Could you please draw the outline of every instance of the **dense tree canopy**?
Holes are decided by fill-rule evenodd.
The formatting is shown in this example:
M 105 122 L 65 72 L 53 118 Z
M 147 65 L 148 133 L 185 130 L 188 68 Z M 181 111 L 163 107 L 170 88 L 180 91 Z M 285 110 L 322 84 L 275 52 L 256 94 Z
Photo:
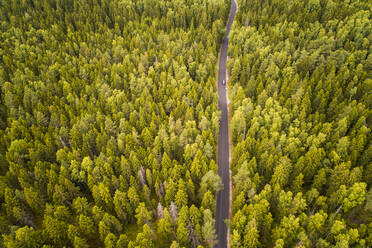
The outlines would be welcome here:
M 220 42 L 231 3 L 227 0 L 82 0 L 78 1 L 66 0 L 9 0 L 0 3 L 0 199 L 0 247 L 200 247 L 211 247 L 215 242 L 214 219 L 214 195 L 219 188 L 215 158 L 218 118 L 215 70 Z
M 231 247 L 372 247 L 372 190 L 372 138 L 371 134 L 372 108 L 372 6 L 371 1 L 363 0 L 348 1 L 314 0 L 310 1 L 290 0 L 240 0 L 238 12 L 231 31 L 228 63 L 232 118 L 231 123 L 234 147 L 232 165 L 234 190 L 233 195 L 233 218 L 231 234 Z

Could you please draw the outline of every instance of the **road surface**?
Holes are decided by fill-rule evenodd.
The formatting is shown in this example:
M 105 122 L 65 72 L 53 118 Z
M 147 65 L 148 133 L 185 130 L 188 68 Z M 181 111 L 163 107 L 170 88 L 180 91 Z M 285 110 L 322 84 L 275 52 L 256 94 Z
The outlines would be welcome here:
M 224 221 L 229 218 L 230 181 L 229 170 L 229 145 L 228 112 L 227 110 L 228 106 L 227 102 L 226 85 L 221 85 L 224 79 L 226 83 L 226 67 L 228 44 L 228 37 L 232 23 L 236 13 L 237 7 L 235 0 L 231 0 L 231 10 L 227 26 L 227 30 L 223 40 L 220 52 L 219 64 L 218 79 L 219 108 L 222 112 L 218 139 L 218 173 L 222 179 L 224 189 L 217 194 L 216 211 L 216 232 L 218 236 L 218 242 L 215 248 L 227 248 L 227 227 Z

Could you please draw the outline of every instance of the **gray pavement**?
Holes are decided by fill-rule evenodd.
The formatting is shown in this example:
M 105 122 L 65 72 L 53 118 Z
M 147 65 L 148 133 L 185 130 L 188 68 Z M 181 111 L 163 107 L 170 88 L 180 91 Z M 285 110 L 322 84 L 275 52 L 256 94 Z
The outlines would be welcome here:
M 227 85 L 222 85 L 222 81 L 226 79 L 226 67 L 228 44 L 228 37 L 232 23 L 236 13 L 237 8 L 235 0 L 231 0 L 231 11 L 227 26 L 227 30 L 224 38 L 222 44 L 220 55 L 218 77 L 219 108 L 221 111 L 220 129 L 218 139 L 218 173 L 222 179 L 224 189 L 217 194 L 216 211 L 216 232 L 218 236 L 218 243 L 214 248 L 227 248 L 227 227 L 224 221 L 229 218 L 229 195 L 230 191 L 229 162 L 229 139 L 228 118 L 226 90 Z

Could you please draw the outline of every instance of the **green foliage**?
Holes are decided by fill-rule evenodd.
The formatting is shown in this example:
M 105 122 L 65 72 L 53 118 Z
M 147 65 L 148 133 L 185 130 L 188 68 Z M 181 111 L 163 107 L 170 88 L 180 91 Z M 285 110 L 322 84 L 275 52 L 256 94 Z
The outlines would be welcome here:
M 232 117 L 231 123 L 233 143 L 233 220 L 231 234 L 231 247 L 371 247 L 371 236 L 364 232 L 371 222 L 370 197 L 371 179 L 371 130 L 372 110 L 370 74 L 371 42 L 371 2 L 363 0 L 351 1 L 318 1 L 240 0 L 238 10 L 230 36 L 228 69 Z
M 230 5 L 228 0 L 171 1 L 167 0 L 87 0 L 77 1 L 65 0 L 25 1 L 11 0 L 0 3 L 0 246 L 15 247 L 162 247 L 191 245 L 195 247 L 206 244 L 201 228 L 203 224 L 200 212 L 209 209 L 214 217 L 214 195 L 221 187 L 215 160 L 218 125 L 217 95 L 215 74 L 218 54 Z M 203 201 L 204 192 L 209 192 L 208 199 Z M 192 213 L 187 212 L 192 206 Z
M 212 216 L 212 212 L 208 209 L 205 209 L 203 213 L 204 225 L 203 223 L 202 230 L 203 236 L 207 243 L 208 247 L 212 248 L 217 242 L 216 240 L 217 236 L 215 232 L 214 226 L 214 222 L 215 222 Z

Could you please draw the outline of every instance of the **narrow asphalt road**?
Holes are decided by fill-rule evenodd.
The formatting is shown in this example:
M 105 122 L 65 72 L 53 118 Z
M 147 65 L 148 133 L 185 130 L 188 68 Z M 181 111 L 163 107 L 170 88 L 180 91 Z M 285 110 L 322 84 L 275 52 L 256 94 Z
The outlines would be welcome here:
M 231 0 L 231 10 L 227 26 L 227 30 L 223 40 L 220 52 L 218 80 L 219 108 L 222 112 L 221 116 L 218 140 L 218 173 L 222 179 L 224 189 L 217 193 L 216 212 L 216 232 L 218 236 L 218 242 L 215 248 L 227 248 L 227 227 L 224 221 L 229 218 L 230 181 L 229 170 L 229 145 L 228 112 L 227 110 L 228 106 L 226 92 L 226 85 L 221 84 L 224 79 L 226 83 L 226 67 L 228 44 L 228 37 L 232 23 L 236 14 L 237 6 L 235 0 Z

